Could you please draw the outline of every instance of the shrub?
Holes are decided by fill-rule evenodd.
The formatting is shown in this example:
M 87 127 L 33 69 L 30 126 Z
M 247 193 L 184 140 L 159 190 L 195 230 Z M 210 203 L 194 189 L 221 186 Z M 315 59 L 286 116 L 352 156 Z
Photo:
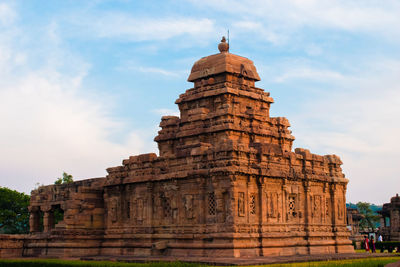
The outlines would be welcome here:
M 376 245 L 376 249 L 380 249 L 382 251 L 387 249 L 389 253 L 390 252 L 391 252 L 396 248 L 400 249 L 400 241 L 383 241 L 381 242 L 377 242 Z
M 357 245 L 356 240 L 355 242 L 353 239 L 352 244 L 354 248 L 355 251 L 357 249 Z

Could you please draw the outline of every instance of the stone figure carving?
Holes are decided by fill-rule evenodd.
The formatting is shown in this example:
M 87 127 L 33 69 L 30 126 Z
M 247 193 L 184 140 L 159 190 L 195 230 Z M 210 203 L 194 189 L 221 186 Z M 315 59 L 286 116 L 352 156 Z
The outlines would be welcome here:
M 184 197 L 184 199 L 185 215 L 187 219 L 192 219 L 193 217 L 193 195 L 191 194 L 186 194 Z

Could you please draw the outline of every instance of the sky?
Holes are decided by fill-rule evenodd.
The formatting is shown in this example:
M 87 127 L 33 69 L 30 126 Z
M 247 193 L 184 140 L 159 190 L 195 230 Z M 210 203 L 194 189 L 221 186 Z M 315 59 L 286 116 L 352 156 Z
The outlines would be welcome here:
M 342 159 L 344 172 L 349 181 L 347 189 L 347 202 L 363 201 L 378 204 L 387 203 L 400 189 L 400 118 L 400 1 L 312 0 L 253 1 L 243 0 L 187 0 L 140 1 L 120 0 L 8 1 L 0 0 L 0 185 L 28 193 L 39 184 L 52 184 L 64 171 L 73 175 L 75 180 L 106 176 L 106 168 L 120 165 L 123 159 L 140 153 L 159 152 L 153 139 L 157 134 L 161 115 L 179 115 L 175 101 L 181 93 L 193 86 L 187 80 L 192 64 L 202 57 L 217 53 L 217 46 L 222 36 L 230 30 L 230 52 L 252 59 L 262 80 L 255 85 L 271 93 L 275 101 L 271 108 L 271 116 L 288 117 L 295 138 L 294 147 L 306 148 L 317 154 L 336 154 Z

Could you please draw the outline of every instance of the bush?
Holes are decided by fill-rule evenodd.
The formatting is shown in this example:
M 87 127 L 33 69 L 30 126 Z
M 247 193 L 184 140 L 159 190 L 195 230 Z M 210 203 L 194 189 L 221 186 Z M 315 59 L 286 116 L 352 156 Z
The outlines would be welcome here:
M 377 242 L 376 245 L 376 249 L 380 249 L 381 251 L 388 250 L 388 252 L 392 252 L 396 247 L 399 251 L 400 245 L 400 241 L 383 241 L 381 242 Z
M 354 248 L 355 251 L 357 249 L 357 245 L 356 240 L 355 242 L 353 239 L 352 244 Z

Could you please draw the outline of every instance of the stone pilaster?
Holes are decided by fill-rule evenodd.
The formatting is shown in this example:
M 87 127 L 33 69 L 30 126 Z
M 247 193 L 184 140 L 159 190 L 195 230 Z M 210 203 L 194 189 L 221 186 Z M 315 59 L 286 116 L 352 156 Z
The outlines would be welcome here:
M 39 207 L 35 206 L 30 206 L 29 209 L 30 214 L 29 219 L 30 232 L 32 233 L 41 231 L 40 230 L 40 214 Z
M 44 206 L 40 208 L 42 209 L 44 213 L 43 220 L 43 231 L 45 232 L 49 232 L 52 228 L 54 224 L 54 218 L 53 213 L 51 209 L 51 206 Z

